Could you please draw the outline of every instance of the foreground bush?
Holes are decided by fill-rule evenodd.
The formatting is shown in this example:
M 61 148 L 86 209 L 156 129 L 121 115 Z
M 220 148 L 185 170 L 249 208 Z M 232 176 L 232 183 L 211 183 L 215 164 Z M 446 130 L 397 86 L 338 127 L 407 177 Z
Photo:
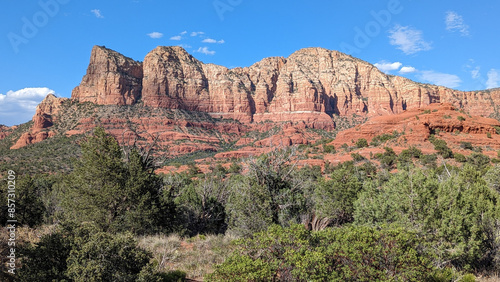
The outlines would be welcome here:
M 400 229 L 381 229 L 366 227 L 348 227 L 328 229 L 314 233 L 306 230 L 303 225 L 295 225 L 289 228 L 284 228 L 277 226 L 270 227 L 267 231 L 255 234 L 253 238 L 239 241 L 239 249 L 222 264 L 217 267 L 214 273 L 205 278 L 209 281 L 361 281 L 382 281 L 391 280 L 400 281 L 429 281 L 435 272 L 428 257 L 423 250 L 420 239 L 414 234 Z

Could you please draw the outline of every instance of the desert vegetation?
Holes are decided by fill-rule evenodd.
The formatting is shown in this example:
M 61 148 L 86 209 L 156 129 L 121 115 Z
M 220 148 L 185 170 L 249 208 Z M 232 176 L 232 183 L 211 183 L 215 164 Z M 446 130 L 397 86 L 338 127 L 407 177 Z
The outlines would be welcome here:
M 190 279 L 216 281 L 473 281 L 476 277 L 494 276 L 500 269 L 500 166 L 491 164 L 492 159 L 477 151 L 467 156 L 455 153 L 438 137 L 430 138 L 438 154 L 425 154 L 414 146 L 397 153 L 389 147 L 371 157 L 363 157 L 357 151 L 351 154 L 353 160 L 323 167 L 299 164 L 303 152 L 297 146 L 279 147 L 264 154 L 235 161 L 228 167 L 213 164 L 208 171 L 202 172 L 193 161 L 185 172 L 157 175 L 152 157 L 139 148 L 122 146 L 100 127 L 80 141 L 81 158 L 72 160 L 68 170 L 50 174 L 19 174 L 16 183 L 18 220 L 23 232 L 19 244 L 19 263 L 15 281 L 179 281 Z M 354 142 L 352 151 L 382 144 L 400 135 L 395 133 L 380 136 L 370 143 L 365 139 Z M 319 154 L 336 152 L 327 139 L 307 148 Z M 2 188 L 1 205 L 6 209 L 6 190 Z M 1 240 L 2 254 L 7 252 L 7 240 Z M 14 281 L 8 273 L 2 273 L 2 281 Z M 463 143 L 462 147 L 470 151 L 474 148 L 470 143 Z M 7 212 L 3 210 L 0 220 L 5 224 Z

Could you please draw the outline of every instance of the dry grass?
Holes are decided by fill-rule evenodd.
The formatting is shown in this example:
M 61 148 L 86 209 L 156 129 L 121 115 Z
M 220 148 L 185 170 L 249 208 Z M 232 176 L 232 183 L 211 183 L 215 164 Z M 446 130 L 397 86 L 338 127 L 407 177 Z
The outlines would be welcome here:
M 213 272 L 213 267 L 217 264 L 222 263 L 232 252 L 235 248 L 231 242 L 238 238 L 230 235 L 203 235 L 187 239 L 183 239 L 177 235 L 174 234 L 170 235 L 161 235 L 147 236 L 138 238 L 139 246 L 153 253 L 154 258 L 158 261 L 159 265 L 157 270 L 164 272 L 175 270 L 180 270 L 186 272 L 188 278 L 200 280 L 207 274 Z
M 487 276 L 483 277 L 478 276 L 476 279 L 478 282 L 500 282 L 500 273 L 495 273 L 485 277 Z

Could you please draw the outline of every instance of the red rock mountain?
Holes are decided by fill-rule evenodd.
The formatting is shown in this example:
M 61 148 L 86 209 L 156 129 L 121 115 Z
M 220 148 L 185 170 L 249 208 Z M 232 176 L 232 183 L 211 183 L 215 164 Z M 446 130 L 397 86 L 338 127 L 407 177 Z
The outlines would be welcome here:
M 57 134 L 73 135 L 83 133 L 98 125 L 107 126 L 117 136 L 132 132 L 144 139 L 150 138 L 139 132 L 157 133 L 163 136 L 174 136 L 176 127 L 194 127 L 198 130 L 216 130 L 219 135 L 213 140 L 206 141 L 206 136 L 197 136 L 183 132 L 192 144 L 184 148 L 184 152 L 199 150 L 198 142 L 210 142 L 205 148 L 217 150 L 216 141 L 221 138 L 228 142 L 235 142 L 247 132 L 269 128 L 269 125 L 259 128 L 259 122 L 271 121 L 275 123 L 287 122 L 287 128 L 295 133 L 282 137 L 283 143 L 302 144 L 307 141 L 305 128 L 332 130 L 338 118 L 351 119 L 355 116 L 364 118 L 400 114 L 406 111 L 422 108 L 432 103 L 448 103 L 458 109 L 479 116 L 499 118 L 500 106 L 500 89 L 471 92 L 463 92 L 444 87 L 417 83 L 405 78 L 384 74 L 371 64 L 342 53 L 321 48 L 308 48 L 297 51 L 287 58 L 276 57 L 264 59 L 250 67 L 229 69 L 222 66 L 202 63 L 180 47 L 157 47 L 146 56 L 143 62 L 139 62 L 104 47 L 94 46 L 87 71 L 80 85 L 74 88 L 71 99 L 60 98 L 50 95 L 38 106 L 31 129 L 23 134 L 11 148 L 15 149 L 38 142 Z M 213 122 L 179 120 L 174 112 L 173 118 L 166 116 L 171 108 L 208 114 L 215 118 L 235 119 L 241 123 L 212 124 Z M 10 133 L 9 128 L 0 129 L 0 139 Z M 84 102 L 107 106 L 98 108 L 87 107 Z M 229 128 L 232 132 L 222 132 Z M 166 137 L 165 142 L 172 141 Z
M 182 47 L 157 47 L 146 56 L 142 64 L 104 47 L 95 46 L 92 51 L 89 67 L 80 85 L 73 90 L 72 98 L 81 102 L 87 101 L 103 105 L 130 105 L 142 101 L 145 106 L 188 110 L 206 112 L 212 115 L 235 119 L 245 122 L 269 120 L 280 121 L 290 120 L 294 121 L 303 120 L 318 127 L 328 126 L 331 122 L 329 115 L 351 116 L 353 114 L 374 116 L 400 113 L 408 109 L 418 108 L 435 102 L 445 102 L 480 115 L 489 116 L 500 108 L 500 91 L 461 92 L 440 86 L 420 84 L 405 78 L 384 74 L 371 64 L 342 53 L 321 48 L 308 48 L 297 51 L 287 58 L 267 58 L 249 67 L 231 69 L 211 64 L 204 64 L 189 54 Z

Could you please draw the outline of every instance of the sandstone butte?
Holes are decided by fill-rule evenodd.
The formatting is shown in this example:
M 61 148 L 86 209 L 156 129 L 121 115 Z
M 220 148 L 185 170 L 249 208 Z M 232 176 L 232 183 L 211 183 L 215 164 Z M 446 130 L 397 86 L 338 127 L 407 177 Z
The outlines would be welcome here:
M 305 127 L 330 130 L 336 127 L 332 116 L 348 117 L 357 116 L 375 117 L 399 114 L 435 103 L 447 103 L 454 107 L 478 116 L 488 117 L 498 113 L 500 109 L 500 89 L 481 91 L 463 92 L 444 87 L 417 83 L 405 78 L 385 74 L 369 63 L 342 53 L 321 48 L 308 48 L 297 51 L 287 58 L 278 57 L 266 58 L 249 67 L 232 69 L 212 64 L 204 64 L 179 47 L 157 47 L 148 54 L 142 63 L 101 46 L 93 46 L 88 69 L 80 84 L 72 92 L 71 101 L 82 103 L 88 102 L 100 105 L 132 105 L 143 108 L 147 111 L 157 108 L 176 109 L 207 113 L 215 117 L 237 120 L 246 126 L 263 121 L 302 123 Z M 32 129 L 20 137 L 12 149 L 16 149 L 48 138 L 56 134 L 51 128 L 66 109 L 61 106 L 66 99 L 49 95 L 37 108 Z M 86 126 L 80 126 L 80 131 L 96 126 L 90 117 Z M 8 129 L 0 129 L 0 138 L 8 133 Z M 148 123 L 140 118 L 132 122 Z M 161 119 L 154 121 L 161 123 Z

